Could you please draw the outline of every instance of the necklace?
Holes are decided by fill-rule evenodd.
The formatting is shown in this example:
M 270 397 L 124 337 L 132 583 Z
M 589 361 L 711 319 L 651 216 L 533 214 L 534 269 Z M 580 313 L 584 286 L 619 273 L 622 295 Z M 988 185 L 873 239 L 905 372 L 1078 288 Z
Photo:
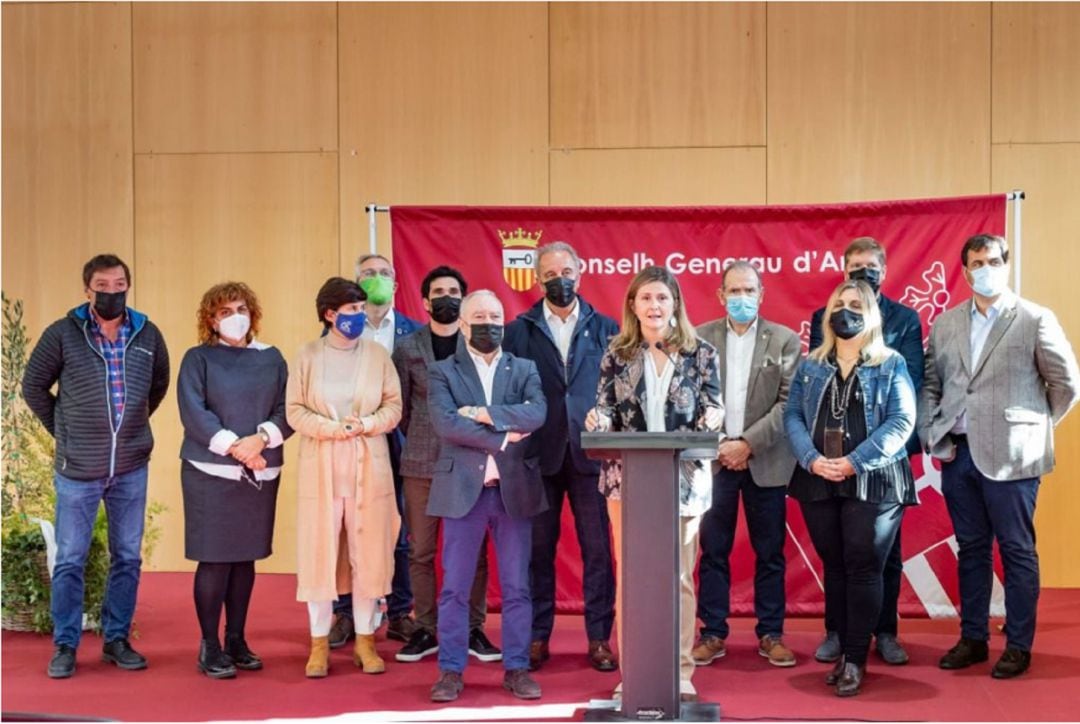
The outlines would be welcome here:
M 857 375 L 853 373 L 842 383 L 842 388 L 837 382 L 836 376 L 833 376 L 830 388 L 830 412 L 833 419 L 838 419 L 842 420 L 846 417 L 846 413 L 851 397 Z

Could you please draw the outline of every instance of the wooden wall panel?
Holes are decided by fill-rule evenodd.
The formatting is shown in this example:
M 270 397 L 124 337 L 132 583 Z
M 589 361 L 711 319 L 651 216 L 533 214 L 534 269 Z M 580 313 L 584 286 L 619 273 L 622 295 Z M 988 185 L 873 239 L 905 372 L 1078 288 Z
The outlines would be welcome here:
M 551 205 L 716 205 L 765 203 L 765 150 L 761 148 L 714 148 L 710 149 L 656 149 L 551 151 Z
M 3 291 L 11 297 L 25 299 L 28 332 L 36 341 L 45 325 L 62 316 L 70 308 L 84 301 L 81 266 L 96 253 L 113 252 L 132 263 L 131 69 L 130 8 L 127 3 L 43 4 L 2 4 L 2 91 L 3 121 L 2 185 Z M 140 286 L 136 278 L 132 294 L 133 302 Z
M 356 254 L 369 248 L 364 205 L 372 200 L 384 204 L 428 203 L 443 204 L 545 204 L 548 199 L 547 154 L 548 124 L 547 53 L 547 6 L 539 3 L 425 3 L 345 4 L 340 5 L 342 271 L 350 273 Z M 388 252 L 388 218 L 381 216 L 382 248 Z
M 1080 3 L 993 3 L 993 139 L 994 143 L 1080 141 Z
M 993 150 L 993 185 L 995 192 L 1023 188 L 1028 196 L 1023 203 L 1022 295 L 1051 308 L 1059 318 L 1075 350 L 1080 351 L 1080 309 L 1076 304 L 1076 270 L 1080 265 L 1080 166 L 1080 144 L 1040 144 L 1030 145 L 995 146 Z M 1080 479 L 1080 411 L 1074 410 L 1057 429 L 1055 442 L 1057 463 L 1055 472 L 1046 477 L 1040 491 L 1036 519 L 1043 586 L 1080 586 L 1080 573 L 1076 561 L 1076 540 L 1073 532 L 1080 515 L 1080 495 L 1077 484 Z
M 768 5 L 768 194 L 770 203 L 830 202 L 983 193 L 989 191 L 990 93 L 990 12 L 988 3 L 781 3 Z
M 336 150 L 337 146 L 336 7 L 335 3 L 134 3 L 135 100 L 135 152 L 292 151 Z
M 704 146 L 761 146 L 765 138 L 765 3 L 551 3 L 551 144 L 553 148 Z
M 142 306 L 166 334 L 175 373 L 186 350 L 196 343 L 195 314 L 202 294 L 213 284 L 233 278 L 248 283 L 259 295 L 265 315 L 260 339 L 278 347 L 290 363 L 301 344 L 319 335 L 314 299 L 320 285 L 337 271 L 337 154 L 243 154 L 138 156 L 136 168 L 136 256 Z M 178 453 L 182 434 L 173 388 L 153 421 L 158 446 L 151 465 L 150 497 L 169 505 L 163 524 L 170 534 L 163 536 L 152 565 L 159 570 L 183 570 L 191 567 L 183 558 L 183 518 Z M 273 557 L 260 570 L 292 572 L 295 564 L 295 465 L 286 464 L 279 497 Z M 285 459 L 295 461 L 295 441 L 288 442 Z

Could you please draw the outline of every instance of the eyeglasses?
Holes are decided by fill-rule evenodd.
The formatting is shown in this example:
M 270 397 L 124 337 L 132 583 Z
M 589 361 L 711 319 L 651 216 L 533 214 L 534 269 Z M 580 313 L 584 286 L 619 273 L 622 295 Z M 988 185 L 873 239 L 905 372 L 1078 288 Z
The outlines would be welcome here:
M 378 269 L 367 269 L 360 271 L 358 278 L 362 279 L 367 278 L 372 278 L 376 276 L 383 276 L 391 279 L 395 278 L 395 271 L 391 268 L 380 268 Z

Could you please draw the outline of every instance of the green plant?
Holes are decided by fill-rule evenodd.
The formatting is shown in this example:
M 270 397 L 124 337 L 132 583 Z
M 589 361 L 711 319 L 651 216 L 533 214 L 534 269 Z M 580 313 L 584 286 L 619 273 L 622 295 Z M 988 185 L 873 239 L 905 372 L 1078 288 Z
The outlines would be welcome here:
M 51 631 L 50 584 L 46 562 L 46 544 L 36 519 L 52 520 L 55 504 L 53 477 L 54 442 L 50 434 L 28 408 L 21 394 L 21 382 L 29 356 L 30 342 L 23 320 L 22 300 L 12 301 L 2 294 L 3 318 L 2 422 L 1 426 L 3 471 L 2 494 L 2 561 L 2 610 L 4 625 L 46 633 Z M 99 507 L 93 528 L 84 577 L 85 587 L 84 610 L 94 631 L 100 631 L 100 615 L 109 568 L 108 531 L 104 505 Z M 161 535 L 158 517 L 167 507 L 156 501 L 148 501 L 143 546 L 143 558 L 148 561 Z

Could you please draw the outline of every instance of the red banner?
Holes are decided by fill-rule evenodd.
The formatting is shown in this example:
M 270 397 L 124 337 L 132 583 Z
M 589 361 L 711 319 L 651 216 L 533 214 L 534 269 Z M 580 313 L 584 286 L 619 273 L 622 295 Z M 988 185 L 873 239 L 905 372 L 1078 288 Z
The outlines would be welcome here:
M 807 206 L 604 208 L 548 207 L 429 207 L 395 206 L 391 208 L 393 255 L 399 284 L 396 307 L 416 319 L 427 320 L 419 294 L 421 280 L 432 267 L 445 263 L 463 272 L 471 290 L 487 288 L 499 294 L 510 320 L 542 297 L 532 272 L 536 247 L 555 241 L 567 241 L 578 251 L 583 267 L 581 294 L 599 310 L 621 321 L 620 305 L 631 277 L 649 264 L 667 265 L 679 278 L 692 322 L 697 325 L 724 315 L 716 294 L 723 268 L 738 258 L 753 262 L 764 272 L 763 317 L 795 329 L 807 345 L 810 318 L 842 277 L 842 251 L 853 238 L 872 235 L 888 252 L 887 274 L 881 288 L 886 295 L 916 309 L 927 334 L 935 316 L 971 295 L 960 270 L 959 252 L 964 240 L 976 233 L 1005 234 L 1005 196 L 991 196 Z M 923 505 L 906 515 L 903 534 L 905 580 L 900 602 L 902 615 L 956 615 L 955 540 L 941 496 L 938 471 L 924 458 L 914 461 Z M 789 502 L 787 591 L 788 611 L 795 614 L 821 614 L 821 563 L 814 552 L 797 506 Z M 568 510 L 564 510 L 557 591 L 560 612 L 582 611 L 580 556 Z M 740 514 L 739 535 L 732 557 L 732 612 L 745 615 L 753 612 L 753 556 Z M 995 580 L 995 607 L 1001 605 L 1000 584 Z

